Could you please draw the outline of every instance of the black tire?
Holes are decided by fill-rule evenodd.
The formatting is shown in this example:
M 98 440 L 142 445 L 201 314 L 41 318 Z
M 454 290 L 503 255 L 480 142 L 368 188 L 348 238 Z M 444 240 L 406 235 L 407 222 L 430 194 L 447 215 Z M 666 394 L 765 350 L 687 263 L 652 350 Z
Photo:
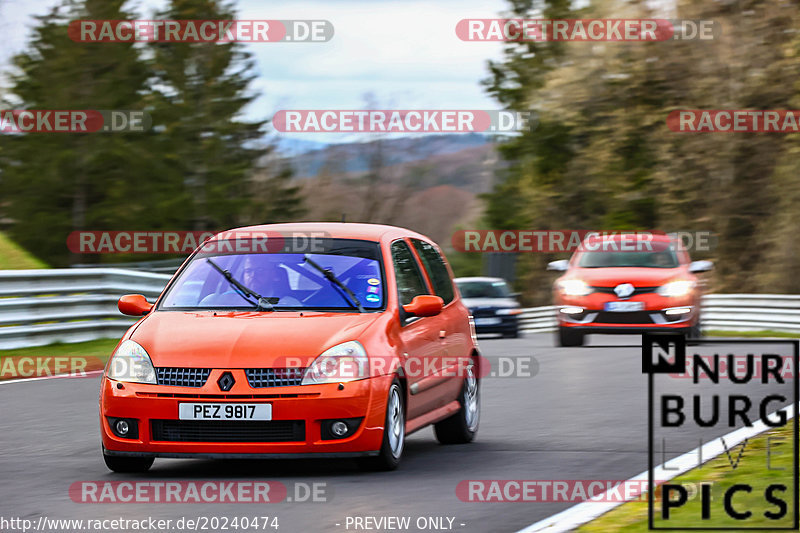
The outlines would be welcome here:
M 120 473 L 142 473 L 148 471 L 154 462 L 154 457 L 135 457 L 113 456 L 103 453 L 103 457 L 106 465 L 112 471 Z
M 396 469 L 401 461 L 405 437 L 405 404 L 403 390 L 398 379 L 396 377 L 390 386 L 387 396 L 387 405 L 382 443 L 379 456 L 359 458 L 357 463 L 361 469 L 372 471 L 388 471 Z
M 699 339 L 703 336 L 700 320 L 694 325 L 689 328 L 688 333 L 688 338 Z
M 480 381 L 477 376 L 477 368 L 473 365 L 467 369 L 467 375 L 464 380 L 458 400 L 461 406 L 460 410 L 446 419 L 434 424 L 434 432 L 437 439 L 441 444 L 465 444 L 473 441 L 478 429 L 480 418 Z
M 505 338 L 518 338 L 519 336 L 519 331 L 518 329 L 514 329 L 513 331 L 508 332 L 504 332 L 502 336 Z
M 558 330 L 557 339 L 558 345 L 562 347 L 566 347 L 583 346 L 584 342 L 584 336 L 583 332 L 574 331 L 569 328 L 559 326 Z

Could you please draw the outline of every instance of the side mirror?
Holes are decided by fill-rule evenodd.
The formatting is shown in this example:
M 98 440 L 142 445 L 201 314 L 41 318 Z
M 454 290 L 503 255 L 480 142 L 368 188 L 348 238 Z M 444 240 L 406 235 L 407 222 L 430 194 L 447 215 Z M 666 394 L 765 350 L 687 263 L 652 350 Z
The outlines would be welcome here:
M 444 303 L 441 297 L 430 295 L 419 295 L 414 297 L 410 304 L 403 305 L 403 310 L 410 315 L 421 317 L 425 317 L 438 315 L 442 310 Z
M 713 262 L 705 260 L 694 261 L 694 262 L 690 263 L 689 268 L 689 272 L 694 273 L 708 272 L 713 269 Z
M 558 260 L 550 262 L 547 266 L 547 270 L 552 271 L 562 271 L 562 272 L 567 270 L 569 265 L 569 260 Z
M 152 310 L 153 304 L 148 302 L 142 294 L 130 294 L 120 298 L 118 302 L 118 309 L 123 314 L 131 316 L 142 316 L 147 314 Z

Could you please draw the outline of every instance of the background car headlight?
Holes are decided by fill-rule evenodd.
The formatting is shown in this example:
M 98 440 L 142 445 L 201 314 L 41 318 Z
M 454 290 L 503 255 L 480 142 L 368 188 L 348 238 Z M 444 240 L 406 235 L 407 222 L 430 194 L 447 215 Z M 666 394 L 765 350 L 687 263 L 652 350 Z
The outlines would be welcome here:
M 587 283 L 580 279 L 570 279 L 559 282 L 558 287 L 561 292 L 565 295 L 572 296 L 586 296 L 592 292 L 592 288 Z
M 497 315 L 517 315 L 521 313 L 523 311 L 519 308 L 508 308 L 504 309 L 498 309 L 496 312 Z
M 144 348 L 137 343 L 131 340 L 125 340 L 118 348 L 113 355 L 108 368 L 107 377 L 118 381 L 151 384 L 157 384 L 156 374 L 150 357 Z
M 665 284 L 659 287 L 657 291 L 659 295 L 670 297 L 678 297 L 688 295 L 695 285 L 696 282 L 688 280 L 677 280 Z
M 368 377 L 368 359 L 365 349 L 358 341 L 349 341 L 328 349 L 315 359 L 306 371 L 302 381 L 301 385 L 348 382 Z

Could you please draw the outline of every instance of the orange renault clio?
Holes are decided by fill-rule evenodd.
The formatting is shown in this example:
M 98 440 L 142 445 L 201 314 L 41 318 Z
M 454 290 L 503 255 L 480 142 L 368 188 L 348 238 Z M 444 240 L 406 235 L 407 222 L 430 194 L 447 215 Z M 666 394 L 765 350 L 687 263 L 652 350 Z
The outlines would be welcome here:
M 126 332 L 107 364 L 101 385 L 100 410 L 103 455 L 108 468 L 118 472 L 147 471 L 157 457 L 182 458 L 354 457 L 368 469 L 395 469 L 402 457 L 405 435 L 432 424 L 441 444 L 472 442 L 479 424 L 479 356 L 473 326 L 454 286 L 450 268 L 434 243 L 422 235 L 397 227 L 361 224 L 308 224 L 254 226 L 220 233 L 200 246 L 176 273 L 153 305 L 140 295 L 123 296 L 118 303 L 121 313 L 143 317 Z

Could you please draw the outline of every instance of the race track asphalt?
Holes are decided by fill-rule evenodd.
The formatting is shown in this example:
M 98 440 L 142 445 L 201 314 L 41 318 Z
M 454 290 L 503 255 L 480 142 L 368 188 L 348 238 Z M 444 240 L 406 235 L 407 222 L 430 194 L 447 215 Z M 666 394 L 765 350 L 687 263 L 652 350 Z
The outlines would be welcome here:
M 473 532 L 514 531 L 569 507 L 573 503 L 492 503 L 459 501 L 455 488 L 461 480 L 523 479 L 540 480 L 587 479 L 622 480 L 647 469 L 647 377 L 641 373 L 640 336 L 593 337 L 589 346 L 580 348 L 555 348 L 551 334 L 531 334 L 519 339 L 480 339 L 481 349 L 490 360 L 501 356 L 532 361 L 532 377 L 489 377 L 482 382 L 482 416 L 478 439 L 469 445 L 439 446 L 430 427 L 408 437 L 403 463 L 396 472 L 363 474 L 350 460 L 228 461 L 158 459 L 148 475 L 113 474 L 102 462 L 98 430 L 98 377 L 13 383 L 0 386 L 0 473 L 0 516 L 37 519 L 41 516 L 60 519 L 145 518 L 277 516 L 281 532 L 355 531 L 346 527 L 347 517 L 408 516 L 413 522 L 422 517 L 452 517 L 455 531 Z M 67 491 L 72 483 L 83 480 L 112 481 L 129 480 L 268 480 L 284 482 L 291 494 L 297 484 L 325 483 L 329 501 L 316 503 L 234 504 L 84 504 L 72 502 Z M 670 458 L 696 447 L 699 436 L 707 440 L 728 432 L 724 429 L 688 435 L 668 445 Z

